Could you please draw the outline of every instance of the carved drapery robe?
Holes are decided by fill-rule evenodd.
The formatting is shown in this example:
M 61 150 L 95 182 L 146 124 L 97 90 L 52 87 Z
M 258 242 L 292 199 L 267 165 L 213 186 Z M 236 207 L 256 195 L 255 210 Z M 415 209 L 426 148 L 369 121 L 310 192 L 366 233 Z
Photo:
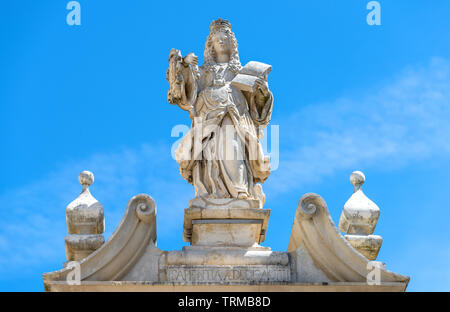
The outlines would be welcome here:
M 196 116 L 193 120 L 191 129 L 182 139 L 175 153 L 176 159 L 180 166 L 180 172 L 186 180 L 194 185 L 196 196 L 215 198 L 238 198 L 239 192 L 247 195 L 249 199 L 257 199 L 264 202 L 264 195 L 261 187 L 258 183 L 264 182 L 270 173 L 270 167 L 269 158 L 264 155 L 259 139 L 262 135 L 262 130 L 270 121 L 273 103 L 273 97 L 270 91 L 268 97 L 264 98 L 258 97 L 256 93 L 243 92 L 230 84 L 235 75 L 229 68 L 227 63 L 217 63 L 206 69 L 205 66 L 200 67 L 199 78 L 184 85 L 184 92 L 190 96 L 192 102 L 190 108 Z M 180 107 L 189 107 L 187 101 L 182 101 Z M 197 91 L 196 96 L 192 93 Z

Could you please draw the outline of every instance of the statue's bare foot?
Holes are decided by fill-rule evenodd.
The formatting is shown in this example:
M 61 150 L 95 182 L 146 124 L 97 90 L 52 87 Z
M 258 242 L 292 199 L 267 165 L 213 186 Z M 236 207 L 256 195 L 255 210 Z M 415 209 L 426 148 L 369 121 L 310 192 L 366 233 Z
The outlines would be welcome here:
M 244 200 L 248 198 L 248 195 L 244 192 L 239 192 L 238 195 L 238 199 Z

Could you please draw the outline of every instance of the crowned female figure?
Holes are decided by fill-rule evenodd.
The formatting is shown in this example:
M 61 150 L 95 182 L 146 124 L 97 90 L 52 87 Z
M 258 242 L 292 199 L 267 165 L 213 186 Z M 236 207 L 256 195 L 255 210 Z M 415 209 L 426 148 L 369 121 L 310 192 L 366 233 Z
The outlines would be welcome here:
M 229 21 L 219 19 L 211 23 L 209 36 L 207 38 L 204 53 L 204 64 L 198 68 L 198 58 L 192 53 L 182 58 L 180 51 L 173 49 L 169 56 L 169 68 L 166 74 L 170 84 L 168 96 L 169 102 L 177 105 L 184 110 L 188 111 L 193 122 L 190 130 L 181 140 L 175 154 L 182 177 L 195 186 L 195 196 L 212 199 L 217 198 L 254 199 L 259 200 L 262 206 L 264 202 L 264 194 L 259 183 L 263 183 L 270 174 L 269 157 L 264 155 L 259 139 L 263 136 L 263 129 L 270 121 L 273 103 L 273 97 L 263 76 L 257 78 L 253 89 L 244 90 L 235 86 L 231 81 L 243 70 L 239 58 L 237 42 Z

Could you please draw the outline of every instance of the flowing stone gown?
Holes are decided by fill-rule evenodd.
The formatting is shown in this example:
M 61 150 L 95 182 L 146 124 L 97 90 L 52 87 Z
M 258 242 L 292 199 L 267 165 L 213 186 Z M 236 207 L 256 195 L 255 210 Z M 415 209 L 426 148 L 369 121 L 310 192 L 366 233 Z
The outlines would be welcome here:
M 186 95 L 197 92 L 197 96 L 193 95 L 192 106 L 195 115 L 191 129 L 181 141 L 175 153 L 176 159 L 180 166 L 180 171 L 183 177 L 195 187 L 196 196 L 212 198 L 238 198 L 242 193 L 249 199 L 257 199 L 264 202 L 264 195 L 260 183 L 264 182 L 270 173 L 270 165 L 268 157 L 264 155 L 259 139 L 262 135 L 263 127 L 267 126 L 271 117 L 273 102 L 273 95 L 269 92 L 269 98 L 259 97 L 257 92 L 253 93 L 242 91 L 230 84 L 231 80 L 237 75 L 230 69 L 229 63 L 217 63 L 200 67 L 198 80 L 191 79 L 185 86 Z M 195 140 L 200 144 L 201 148 L 195 148 Z M 180 106 L 188 105 L 185 100 Z

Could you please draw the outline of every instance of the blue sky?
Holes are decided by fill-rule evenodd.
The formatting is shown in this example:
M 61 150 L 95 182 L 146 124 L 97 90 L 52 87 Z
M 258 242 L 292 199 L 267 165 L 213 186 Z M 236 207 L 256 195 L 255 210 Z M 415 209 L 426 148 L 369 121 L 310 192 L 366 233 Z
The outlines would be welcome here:
M 170 48 L 180 48 L 183 54 L 194 52 L 203 62 L 203 49 L 210 22 L 219 17 L 228 19 L 237 37 L 242 64 L 254 59 L 274 66 L 268 80 L 275 99 L 271 124 L 279 125 L 280 149 L 279 165 L 263 186 L 266 196 L 266 208 L 272 209 L 265 245 L 275 250 L 286 250 L 297 203 L 303 193 L 314 192 L 324 197 L 336 224 L 346 201 L 353 192 L 348 177 L 353 170 L 361 170 L 367 175 L 363 191 L 382 209 L 375 233 L 385 238 L 378 259 L 386 263 L 388 269 L 411 277 L 408 291 L 450 291 L 450 212 L 448 206 L 450 159 L 450 3 L 443 0 L 381 1 L 381 26 L 370 26 L 366 24 L 367 1 L 276 1 L 176 2 L 81 0 L 81 26 L 67 26 L 66 0 L 3 0 L 0 7 L 0 166 L 3 178 L 0 183 L 0 291 L 43 291 L 42 273 L 59 269 L 64 261 L 65 207 L 81 192 L 77 179 L 80 170 L 91 170 L 96 176 L 91 192 L 104 205 L 106 222 L 105 238 L 109 237 L 123 215 L 128 199 L 139 193 L 147 193 L 157 201 L 158 247 L 167 250 L 179 249 L 185 244 L 182 240 L 183 210 L 193 196 L 193 188 L 183 180 L 170 153 L 172 144 L 179 138 L 171 138 L 171 129 L 178 124 L 190 125 L 188 114 L 167 102 L 168 83 L 164 77 Z

